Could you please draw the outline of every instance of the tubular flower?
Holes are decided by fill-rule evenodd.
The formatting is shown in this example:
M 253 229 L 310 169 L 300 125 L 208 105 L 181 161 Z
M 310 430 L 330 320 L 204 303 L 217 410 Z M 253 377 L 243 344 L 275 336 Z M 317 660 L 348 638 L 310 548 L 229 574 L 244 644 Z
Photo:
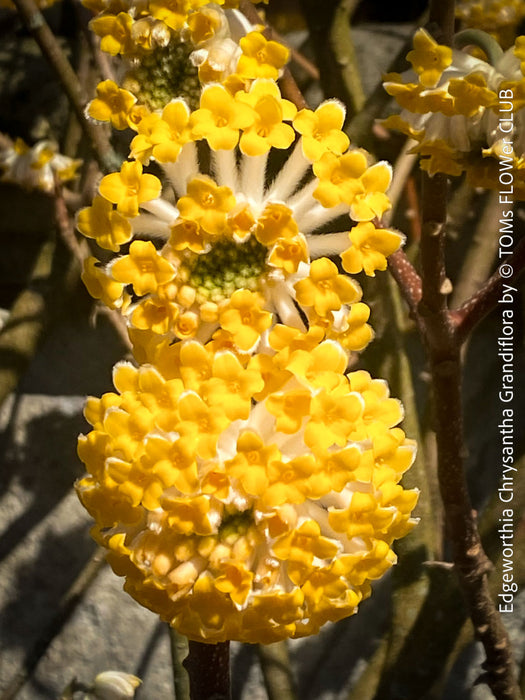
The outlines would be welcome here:
M 76 178 L 78 169 L 83 161 L 70 158 L 59 153 L 57 145 L 51 141 L 45 140 L 39 141 L 32 147 L 28 146 L 22 139 L 18 138 L 13 142 L 7 137 L 1 136 L 0 152 L 0 164 L 1 180 L 17 184 L 28 189 L 38 189 L 50 193 L 54 191 L 56 178 L 59 182 L 68 182 Z
M 126 244 L 131 238 L 155 238 L 155 260 L 164 260 L 170 273 L 164 281 L 143 284 L 136 271 L 131 275 L 129 267 L 136 240 L 129 254 L 106 265 L 105 274 L 122 284 L 133 286 L 133 304 L 123 305 L 137 353 L 144 353 L 153 364 L 157 349 L 165 342 L 192 337 L 235 348 L 239 353 L 251 353 L 266 346 L 268 330 L 280 321 L 301 331 L 317 325 L 325 338 L 340 339 L 348 351 L 361 350 L 372 337 L 359 285 L 340 273 L 326 255 L 341 255 L 347 268 L 370 275 L 386 267 L 386 257 L 403 243 L 401 234 L 372 224 L 391 206 L 386 192 L 391 178 L 391 167 L 385 162 L 371 164 L 368 154 L 360 149 L 339 153 L 349 142 L 339 129 L 345 115 L 340 103 L 327 102 L 314 113 L 296 115 L 295 107 L 282 98 L 275 81 L 256 79 L 248 90 L 231 95 L 220 84 L 204 88 L 199 109 L 191 112 L 180 99 L 170 103 L 162 113 L 143 117 L 132 145 L 132 153 L 140 162 L 124 163 L 122 172 L 105 176 L 100 185 L 100 197 L 78 216 L 79 229 L 113 250 L 119 240 Z M 266 183 L 266 166 L 272 149 L 289 150 L 287 162 L 272 183 Z M 159 198 L 160 180 L 143 172 L 141 163 L 156 159 L 170 184 Z M 195 140 L 206 142 L 210 153 L 210 174 L 201 172 Z M 303 153 L 309 138 L 319 147 L 319 159 L 311 163 Z M 327 232 L 331 221 L 347 216 L 346 230 Z M 295 130 L 298 119 L 304 135 Z
M 116 573 L 125 577 L 125 591 L 191 639 L 212 642 L 230 639 L 264 643 L 316 633 L 324 623 L 354 614 L 360 601 L 370 595 L 370 585 L 396 562 L 391 543 L 408 532 L 416 522 L 410 515 L 417 500 L 417 490 L 404 490 L 398 481 L 414 460 L 415 446 L 396 425 L 403 415 L 399 402 L 389 397 L 386 385 L 361 372 L 343 375 L 347 355 L 336 342 L 314 340 L 296 331 L 295 341 L 282 347 L 285 335 L 275 328 L 273 344 L 264 355 L 243 356 L 192 340 L 166 347 L 166 371 L 147 365 L 118 364 L 113 373 L 117 391 L 88 401 L 85 414 L 94 430 L 79 439 L 79 454 L 89 473 L 76 484 L 79 497 L 96 521 L 95 538 L 109 550 L 109 561 Z M 313 356 L 301 348 L 309 346 L 314 349 Z
M 525 156 L 525 62 L 521 56 L 524 39 L 520 37 L 493 65 L 481 59 L 457 50 L 452 51 L 450 65 L 444 58 L 449 55 L 440 49 L 424 30 L 419 29 L 414 40 L 417 47 L 412 54 L 412 61 L 416 72 L 408 71 L 402 75 L 392 74 L 386 76 L 384 86 L 402 108 L 401 113 L 390 117 L 383 123 L 387 126 L 402 131 L 417 141 L 413 149 L 421 158 L 421 167 L 432 174 L 439 172 L 457 176 L 464 172 L 473 186 L 492 188 L 499 182 L 498 174 L 501 158 L 513 180 L 514 198 L 521 199 L 525 196 L 525 171 L 522 164 Z

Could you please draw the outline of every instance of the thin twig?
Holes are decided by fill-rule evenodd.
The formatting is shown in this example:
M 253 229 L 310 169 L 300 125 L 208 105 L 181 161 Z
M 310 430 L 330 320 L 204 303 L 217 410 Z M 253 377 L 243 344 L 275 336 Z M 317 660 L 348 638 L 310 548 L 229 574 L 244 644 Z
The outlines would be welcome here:
M 42 14 L 33 0 L 13 0 L 26 27 L 39 46 L 43 54 L 54 70 L 73 108 L 81 126 L 92 147 L 100 166 L 104 171 L 108 172 L 118 167 L 120 162 L 113 150 L 106 135 L 105 130 L 88 121 L 84 113 L 87 101 L 82 92 L 81 85 L 74 71 Z
M 64 243 L 82 269 L 85 261 L 89 254 L 89 249 L 85 240 L 79 241 L 75 234 L 71 219 L 68 212 L 61 185 L 56 182 L 55 191 L 55 217 L 59 234 Z M 106 316 L 108 320 L 114 328 L 125 347 L 129 350 L 132 348 L 124 318 L 118 313 L 101 305 L 97 309 L 103 312 Z
M 388 261 L 389 270 L 399 286 L 402 295 L 409 307 L 412 316 L 416 322 L 419 322 L 419 316 L 418 307 L 421 300 L 422 292 L 422 283 L 421 278 L 412 264 L 406 255 L 401 249 L 389 256 Z
M 525 268 L 525 237 L 517 245 L 513 254 L 505 262 L 512 267 L 514 274 L 509 278 L 502 278 L 499 271 L 495 272 L 481 289 L 456 310 L 450 312 L 451 320 L 455 327 L 458 342 L 462 344 L 481 320 L 496 307 L 505 285 L 513 286 Z

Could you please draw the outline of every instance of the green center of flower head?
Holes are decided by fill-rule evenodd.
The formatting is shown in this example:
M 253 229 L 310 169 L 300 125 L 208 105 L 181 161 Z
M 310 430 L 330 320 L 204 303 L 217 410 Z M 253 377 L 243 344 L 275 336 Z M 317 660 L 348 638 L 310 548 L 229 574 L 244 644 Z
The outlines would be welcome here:
M 243 511 L 224 512 L 222 523 L 219 527 L 219 539 L 226 544 L 233 544 L 240 536 L 245 535 L 253 524 L 253 514 L 251 509 Z
M 209 253 L 197 255 L 189 265 L 189 282 L 197 291 L 197 302 L 202 303 L 209 300 L 218 303 L 224 299 L 230 297 L 238 289 L 248 289 L 255 292 L 259 287 L 260 279 L 265 270 L 265 263 L 268 249 L 259 243 L 253 236 L 248 241 L 238 244 L 233 241 L 221 241 L 215 244 Z
M 123 86 L 134 84 L 132 92 L 152 110 L 161 109 L 172 100 L 174 95 L 178 95 L 186 99 L 192 109 L 198 108 L 200 96 L 200 85 L 198 77 L 198 70 L 188 58 L 195 48 L 187 42 L 180 42 L 172 41 L 165 47 L 158 47 L 142 56 L 139 65 L 131 70 L 127 75 Z

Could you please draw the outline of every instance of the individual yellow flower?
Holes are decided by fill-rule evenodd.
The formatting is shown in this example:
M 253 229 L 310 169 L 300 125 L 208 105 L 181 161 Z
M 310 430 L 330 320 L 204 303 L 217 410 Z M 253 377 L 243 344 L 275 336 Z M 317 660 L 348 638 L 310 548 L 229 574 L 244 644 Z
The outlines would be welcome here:
M 313 193 L 313 197 L 319 200 L 324 207 L 333 207 L 343 202 L 349 204 L 353 202 L 354 196 L 359 189 L 359 179 L 366 171 L 368 163 L 365 153 L 357 150 L 338 156 L 331 152 L 324 153 L 320 159 L 313 164 L 313 171 L 319 179 L 319 183 Z
M 290 239 L 278 238 L 270 252 L 268 259 L 268 264 L 284 270 L 288 274 L 292 274 L 296 272 L 301 262 L 306 263 L 308 260 L 308 247 L 306 241 L 303 236 L 299 235 Z
M 309 276 L 294 285 L 298 302 L 307 306 L 312 306 L 320 316 L 325 316 L 328 312 L 340 309 L 343 304 L 358 301 L 360 297 L 360 291 L 356 284 L 345 276 L 338 273 L 337 266 L 327 258 L 321 258 L 311 263 Z
M 98 121 L 107 122 L 108 120 L 115 129 L 122 130 L 129 128 L 128 120 L 131 109 L 137 100 L 133 94 L 126 90 L 119 88 L 118 85 L 111 80 L 105 80 L 96 86 L 97 97 L 89 103 L 87 111 L 89 116 Z
M 349 140 L 345 133 L 341 130 L 345 119 L 345 110 L 342 104 L 335 100 L 330 100 L 323 103 L 314 111 L 303 109 L 299 111 L 293 122 L 293 126 L 302 136 L 302 146 L 305 156 L 313 162 L 319 160 L 324 153 L 331 152 L 340 155 L 348 148 Z
M 259 32 L 253 31 L 240 39 L 239 44 L 242 50 L 242 54 L 239 58 L 237 69 L 238 74 L 242 77 L 251 79 L 260 78 L 264 78 L 277 79 L 281 70 L 288 60 L 289 56 L 289 50 L 281 44 L 275 41 L 269 41 Z
M 176 304 L 156 299 L 147 298 L 136 305 L 131 314 L 131 321 L 134 327 L 140 329 L 145 330 L 150 329 L 155 333 L 161 335 L 168 333 L 179 313 L 179 308 Z
M 190 110 L 183 100 L 175 100 L 166 105 L 161 116 L 154 113 L 143 118 L 137 125 L 137 134 L 131 142 L 131 155 L 145 164 L 151 156 L 160 163 L 172 162 L 176 161 L 184 144 L 188 143 L 191 139 L 191 131 L 189 127 Z
M 498 100 L 497 94 L 492 90 L 488 89 L 486 78 L 480 73 L 472 73 L 460 79 L 452 78 L 449 83 L 448 90 L 450 94 L 454 99 L 454 111 L 467 117 L 473 117 L 487 107 L 497 104 Z
M 190 33 L 192 42 L 196 45 L 200 44 L 214 38 L 218 31 L 223 25 L 223 14 L 212 7 L 205 7 L 201 11 L 193 12 L 188 18 L 187 23 Z
M 384 213 L 391 208 L 391 203 L 386 193 L 392 178 L 392 170 L 390 165 L 384 161 L 375 164 L 368 168 L 358 180 L 356 190 L 353 195 L 350 205 L 350 216 L 355 221 L 369 221 L 375 218 L 380 219 Z
M 249 350 L 255 346 L 264 330 L 270 327 L 272 319 L 271 313 L 263 310 L 260 295 L 246 290 L 236 290 L 220 314 L 219 318 L 220 326 L 231 334 L 236 345 L 242 350 Z
M 132 238 L 132 227 L 128 220 L 121 214 L 117 211 L 113 209 L 113 205 L 106 199 L 97 195 L 93 200 L 92 206 L 81 210 L 77 216 L 77 228 L 84 236 L 94 239 L 100 247 L 117 252 L 122 244 L 126 243 Z
M 276 203 L 269 203 L 258 218 L 255 233 L 257 240 L 264 245 L 269 246 L 280 240 L 288 241 L 296 238 L 299 230 L 291 209 L 284 204 Z
M 423 29 L 419 29 L 416 33 L 414 39 L 414 49 L 408 53 L 407 59 L 412 65 L 419 78 L 421 84 L 427 88 L 432 88 L 438 83 L 444 70 L 450 66 L 452 62 L 452 48 L 440 45 Z
M 90 27 L 97 35 L 101 37 L 101 49 L 106 52 L 114 56 L 120 53 L 124 54 L 132 48 L 131 29 L 133 22 L 132 17 L 126 12 L 120 12 L 116 15 L 109 14 L 94 18 L 90 23 Z
M 252 108 L 248 105 L 235 100 L 227 90 L 220 85 L 213 85 L 204 88 L 200 102 L 200 108 L 192 113 L 191 118 L 192 135 L 196 138 L 205 138 L 212 149 L 217 150 L 222 149 L 231 150 L 237 145 L 239 138 L 239 130 L 247 127 L 253 123 L 255 116 Z
M 273 81 L 265 80 L 255 80 L 248 93 L 240 92 L 236 95 L 236 100 L 250 105 L 254 111 L 254 123 L 244 129 L 240 141 L 240 150 L 248 156 L 257 156 L 268 152 L 272 148 L 287 149 L 295 139 L 295 131 L 290 125 L 283 123 L 283 120 L 292 120 L 297 112 L 293 103 L 282 99 L 278 87 Z
M 159 286 L 173 279 L 175 272 L 172 266 L 156 251 L 155 247 L 151 241 L 136 241 L 132 242 L 128 255 L 119 258 L 112 264 L 111 273 L 114 279 L 125 284 L 132 284 L 136 294 L 142 295 L 155 292 Z
M 203 176 L 189 181 L 187 188 L 187 194 L 179 199 L 177 206 L 182 218 L 197 222 L 202 229 L 211 235 L 218 235 L 223 232 L 226 226 L 227 214 L 232 210 L 235 203 L 235 198 L 230 188 L 225 186 L 220 187 L 210 178 Z
M 275 445 L 266 445 L 261 437 L 255 431 L 247 430 L 241 433 L 237 441 L 237 453 L 234 458 L 225 462 L 225 469 L 228 475 L 237 480 L 245 492 L 253 496 L 262 496 L 268 486 L 268 466 L 271 462 L 279 459 L 282 455 Z
M 344 269 L 352 275 L 364 270 L 368 276 L 375 276 L 375 270 L 385 270 L 387 266 L 387 256 L 396 251 L 403 243 L 402 235 L 394 231 L 376 228 L 372 222 L 360 222 L 348 232 L 352 246 L 341 255 L 341 259 Z
M 171 228 L 170 243 L 174 250 L 181 250 L 188 249 L 196 253 L 202 252 L 206 247 L 206 242 L 205 233 L 197 221 L 191 220 L 179 219 Z
M 105 272 L 104 269 L 98 266 L 98 260 L 93 257 L 88 257 L 84 262 L 84 268 L 81 277 L 89 293 L 93 298 L 101 300 L 104 304 L 110 308 L 116 308 L 122 304 L 123 297 L 124 285 L 116 281 Z
M 117 205 L 117 210 L 123 215 L 131 218 L 137 216 L 140 204 L 156 199 L 160 195 L 161 189 L 161 182 L 156 176 L 142 172 L 142 165 L 137 162 L 123 162 L 120 173 L 110 173 L 103 178 L 99 187 L 100 194 L 109 201 Z
M 164 22 L 169 27 L 174 30 L 181 30 L 185 23 L 190 9 L 190 4 L 189 0 L 152 0 L 149 4 L 149 9 L 153 17 Z
M 239 361 L 232 352 L 218 352 L 212 360 L 212 376 L 201 385 L 209 406 L 223 406 L 228 420 L 248 419 L 251 406 L 251 397 L 263 389 L 264 382 L 259 373 L 254 368 L 244 369 Z

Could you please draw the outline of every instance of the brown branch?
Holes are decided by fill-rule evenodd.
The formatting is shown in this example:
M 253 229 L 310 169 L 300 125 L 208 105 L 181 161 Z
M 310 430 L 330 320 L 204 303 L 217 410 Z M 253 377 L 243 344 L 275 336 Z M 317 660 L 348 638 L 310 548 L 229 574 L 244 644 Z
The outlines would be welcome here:
M 72 67 L 57 41 L 45 19 L 33 0 L 13 0 L 28 31 L 30 32 L 59 79 L 77 117 L 85 135 L 91 144 L 96 158 L 101 168 L 106 172 L 112 171 L 119 166 L 119 161 L 111 146 L 104 130 L 86 119 L 84 112 L 87 101 L 82 92 L 80 83 Z
M 189 674 L 190 688 L 190 700 L 231 700 L 229 663 L 229 641 L 215 644 L 207 644 L 189 640 L 189 652 L 183 664 Z
M 518 244 L 512 256 L 504 263 L 513 269 L 512 277 L 502 278 L 498 269 L 481 289 L 457 309 L 449 313 L 454 326 L 458 342 L 462 344 L 481 320 L 495 308 L 501 296 L 504 284 L 513 285 L 525 268 L 525 237 Z
M 388 266 L 391 273 L 398 285 L 402 296 L 409 307 L 412 316 L 416 322 L 420 321 L 418 309 L 422 294 L 422 283 L 421 278 L 406 255 L 403 250 L 399 250 L 389 256 L 388 261 Z

